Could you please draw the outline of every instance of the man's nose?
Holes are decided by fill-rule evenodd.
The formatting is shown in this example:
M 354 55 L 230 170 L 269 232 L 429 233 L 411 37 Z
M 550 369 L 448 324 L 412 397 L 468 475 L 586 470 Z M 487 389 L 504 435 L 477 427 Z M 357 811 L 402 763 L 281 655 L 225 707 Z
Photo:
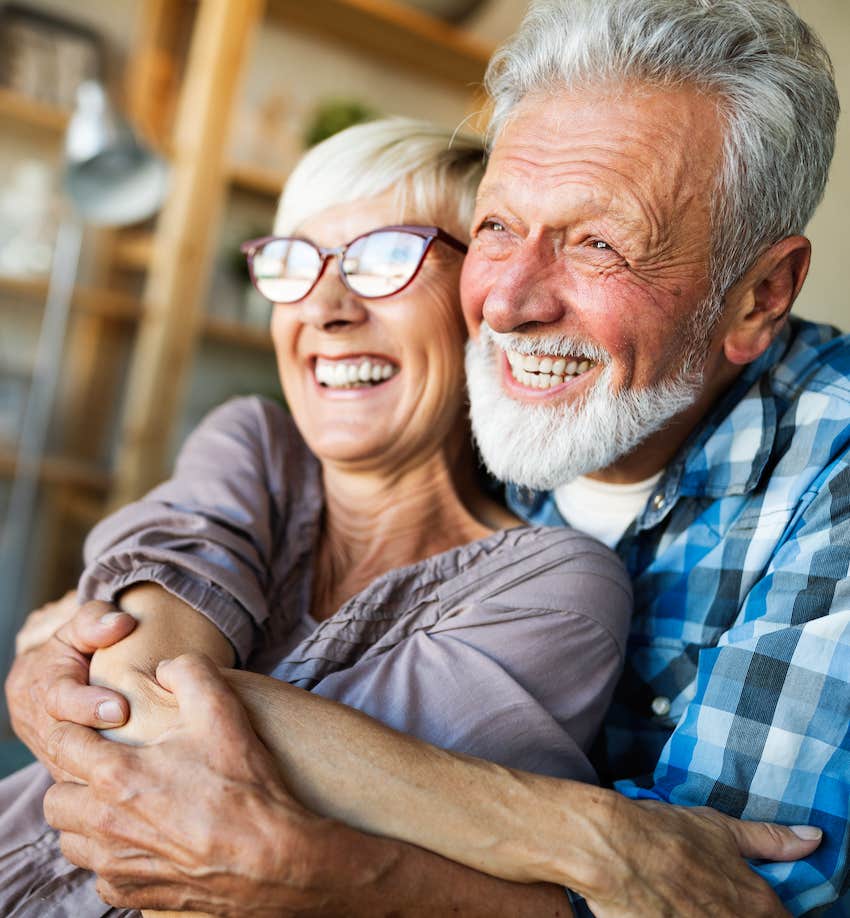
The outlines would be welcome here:
M 365 321 L 368 317 L 368 307 L 365 301 L 348 289 L 341 279 L 335 260 L 330 260 L 316 285 L 307 297 L 297 304 L 301 321 L 324 331 L 332 331 Z
M 567 281 L 566 272 L 561 285 L 557 273 L 557 265 L 544 261 L 533 251 L 515 253 L 509 264 L 505 264 L 492 283 L 483 304 L 482 315 L 492 330 L 499 332 L 513 332 L 525 326 L 547 325 L 559 322 L 566 313 L 564 294 Z

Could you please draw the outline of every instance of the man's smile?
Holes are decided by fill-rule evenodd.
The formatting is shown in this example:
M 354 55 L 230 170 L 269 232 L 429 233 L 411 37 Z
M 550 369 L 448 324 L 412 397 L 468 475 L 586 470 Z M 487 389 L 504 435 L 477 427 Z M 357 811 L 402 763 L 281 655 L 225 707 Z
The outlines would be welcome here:
M 597 362 L 580 354 L 564 356 L 539 356 L 524 354 L 514 350 L 504 350 L 511 376 L 522 385 L 531 388 L 544 390 L 563 385 L 566 381 L 582 375 L 597 365 Z

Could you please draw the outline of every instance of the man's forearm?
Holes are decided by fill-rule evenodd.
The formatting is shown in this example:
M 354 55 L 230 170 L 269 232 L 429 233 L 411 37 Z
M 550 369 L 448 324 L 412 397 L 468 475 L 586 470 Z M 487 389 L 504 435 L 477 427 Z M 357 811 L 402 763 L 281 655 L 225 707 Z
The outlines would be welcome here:
M 785 860 L 806 856 L 817 845 L 776 826 L 739 822 L 706 808 L 686 808 L 657 803 L 637 804 L 612 791 L 573 781 L 517 772 L 485 761 L 444 751 L 385 727 L 354 709 L 255 674 L 226 670 L 225 675 L 249 713 L 254 728 L 274 755 L 293 794 L 315 811 L 364 830 L 425 848 L 475 870 L 465 870 L 402 844 L 412 866 L 411 872 L 426 879 L 425 892 L 442 883 L 458 883 L 458 889 L 490 888 L 493 902 L 486 914 L 522 914 L 520 904 L 532 914 L 546 914 L 545 908 L 571 908 L 555 897 L 565 885 L 585 896 L 597 916 L 660 914 L 775 917 L 786 913 L 770 887 L 749 868 L 741 856 Z M 494 886 L 477 871 L 515 882 Z M 558 884 L 541 889 L 518 884 L 541 881 Z
M 327 905 L 317 913 L 328 918 L 344 915 L 371 918 L 382 916 L 421 918 L 428 915 L 437 918 L 453 914 L 471 918 L 547 918 L 574 914 L 562 887 L 541 884 L 525 885 L 497 879 L 403 842 L 368 835 L 338 823 L 330 823 L 327 831 L 333 836 L 329 845 L 320 846 L 328 875 L 323 883 L 321 875 L 316 878 L 329 893 Z
M 257 733 L 279 762 L 290 790 L 309 808 L 358 828 L 424 847 L 449 859 L 505 879 L 526 883 L 545 879 L 579 888 L 598 870 L 593 855 L 594 839 L 602 837 L 609 807 L 620 798 L 615 794 L 589 785 L 518 772 L 482 760 L 448 752 L 391 729 L 346 706 L 257 674 L 229 670 L 224 673 L 247 709 Z
M 520 904 L 532 914 L 556 914 L 566 905 L 563 890 L 516 886 L 451 863 L 431 851 L 492 874 L 527 883 L 539 879 L 538 863 L 525 872 L 512 844 L 506 845 L 500 828 L 485 821 L 483 813 L 491 814 L 494 821 L 507 817 L 503 796 L 508 786 L 519 792 L 523 782 L 507 770 L 480 760 L 459 757 L 392 730 L 349 707 L 313 695 L 266 676 L 226 669 L 226 676 L 243 702 L 261 739 L 276 758 L 292 790 L 309 808 L 363 830 L 425 847 L 430 851 L 399 845 L 381 852 L 395 865 L 383 882 L 398 885 L 394 898 L 411 887 L 412 877 L 428 876 L 442 890 L 455 881 L 454 902 L 463 886 L 512 905 L 504 914 L 521 914 Z M 157 685 L 154 675 L 157 661 L 193 649 L 205 652 L 221 664 L 232 660 L 227 642 L 202 615 L 155 584 L 143 584 L 125 592 L 119 604 L 140 621 L 133 634 L 115 646 L 98 652 L 92 660 L 92 680 L 122 691 L 132 704 L 128 725 L 108 732 L 110 738 L 135 744 L 156 738 L 175 718 L 171 696 Z M 470 784 L 480 792 L 480 819 L 469 820 Z M 522 846 L 518 825 L 529 824 L 518 809 L 514 836 Z M 384 840 L 372 839 L 373 848 Z

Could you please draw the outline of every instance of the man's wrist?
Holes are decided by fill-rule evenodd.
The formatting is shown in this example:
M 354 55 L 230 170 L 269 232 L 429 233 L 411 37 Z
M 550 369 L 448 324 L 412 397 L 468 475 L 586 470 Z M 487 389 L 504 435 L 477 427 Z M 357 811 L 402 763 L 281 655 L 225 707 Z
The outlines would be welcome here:
M 328 914 L 346 914 L 379 915 L 390 904 L 397 908 L 402 907 L 409 896 L 416 895 L 416 885 L 407 875 L 405 854 L 408 848 L 404 843 L 367 834 L 331 819 L 321 819 L 312 827 L 323 842 L 313 850 L 322 860 L 318 873 L 318 880 L 325 890 L 333 889 L 334 908 Z M 352 893 L 356 897 L 357 907 L 352 903 Z
M 554 918 L 567 918 L 573 914 L 566 891 L 560 887 L 507 882 L 479 872 L 412 845 L 360 832 L 334 820 L 318 818 L 305 828 L 303 838 L 309 851 L 301 897 L 295 901 L 289 893 L 276 901 L 286 915 L 290 908 L 306 918 L 371 918 L 412 916 L 442 918 L 447 914 L 461 914 L 470 918 L 538 918 L 544 915 Z M 284 853 L 282 869 L 292 871 Z
M 335 820 L 315 815 L 282 798 L 273 803 L 278 809 L 271 822 L 277 826 L 271 844 L 264 846 L 269 860 L 254 866 L 258 876 L 267 877 L 273 883 L 267 897 L 285 914 L 294 912 L 307 918 L 330 918 L 334 916 L 375 916 L 383 914 L 388 902 L 399 907 L 399 895 L 404 886 L 396 876 L 403 861 L 401 844 L 359 832 Z
M 532 871 L 536 880 L 542 875 L 587 899 L 595 898 L 609 890 L 612 882 L 617 882 L 621 868 L 618 839 L 626 831 L 633 835 L 633 820 L 637 810 L 631 802 L 613 790 L 572 782 L 563 782 L 563 788 L 567 793 L 564 800 L 553 799 L 552 806 L 560 809 L 564 817 L 560 829 L 558 819 L 548 819 L 541 827 L 543 831 L 536 844 L 535 851 L 526 855 L 530 863 L 532 853 L 537 853 L 541 860 Z

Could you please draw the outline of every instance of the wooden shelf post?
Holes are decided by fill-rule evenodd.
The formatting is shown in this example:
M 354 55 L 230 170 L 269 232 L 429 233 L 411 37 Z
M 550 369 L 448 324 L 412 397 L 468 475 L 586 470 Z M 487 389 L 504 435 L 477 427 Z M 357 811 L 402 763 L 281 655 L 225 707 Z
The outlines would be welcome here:
M 175 122 L 170 192 L 157 226 L 144 300 L 144 310 L 132 359 L 112 501 L 116 505 L 136 498 L 162 478 L 172 428 L 181 408 L 193 346 L 198 333 L 213 254 L 214 236 L 225 194 L 228 135 L 236 93 L 251 38 L 263 14 L 262 0 L 200 0 Z

